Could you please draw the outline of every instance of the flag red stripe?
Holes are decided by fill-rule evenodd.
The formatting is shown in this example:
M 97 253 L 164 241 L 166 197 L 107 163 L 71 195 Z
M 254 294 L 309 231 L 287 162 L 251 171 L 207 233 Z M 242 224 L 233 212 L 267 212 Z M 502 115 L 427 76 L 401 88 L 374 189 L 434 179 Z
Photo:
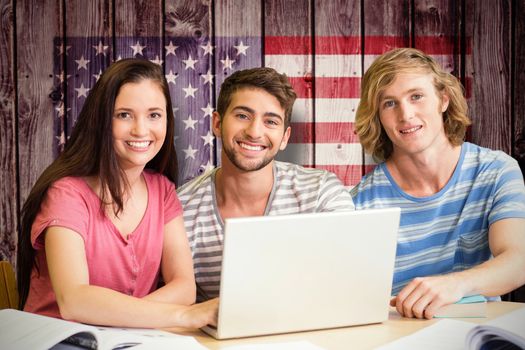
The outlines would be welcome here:
M 379 55 L 384 53 L 392 49 L 402 47 L 408 47 L 410 44 L 409 38 L 401 36 L 367 36 L 364 43 L 364 49 L 366 54 L 373 55 Z
M 266 55 L 273 55 L 296 54 L 311 54 L 312 38 L 308 36 L 267 36 L 263 39 L 265 40 L 264 53 Z
M 272 36 L 268 37 L 265 37 L 265 45 L 264 50 L 265 55 L 284 55 L 288 54 L 292 55 L 303 54 L 310 54 L 313 52 L 312 47 L 312 38 L 308 36 L 301 37 L 299 36 Z M 340 36 L 317 36 L 315 39 L 315 50 L 316 54 L 360 54 L 361 37 L 357 36 L 350 36 L 346 37 Z
M 353 55 L 361 53 L 361 36 L 350 36 L 346 37 L 340 36 L 319 36 L 315 38 L 315 53 L 323 55 L 336 54 L 351 54 Z
M 288 77 L 288 79 L 293 88 L 296 93 L 298 98 L 313 98 L 313 90 L 312 78 L 310 77 Z
M 353 122 L 319 122 L 317 123 L 291 123 L 291 134 L 290 143 L 358 143 L 359 141 L 358 137 L 355 131 Z M 314 138 L 314 131 L 315 133 L 315 141 Z
M 360 91 L 361 77 L 315 77 L 315 94 L 317 98 L 360 98 Z
M 360 77 L 315 77 L 315 94 L 316 98 L 360 98 Z M 288 77 L 288 78 L 296 93 L 298 98 L 313 98 L 312 82 L 310 77 Z
M 312 38 L 309 36 L 270 36 L 265 38 L 265 46 L 264 50 L 266 55 L 309 54 L 313 53 L 312 46 Z M 361 53 L 361 36 L 320 36 L 315 38 L 315 54 L 357 54 Z M 415 46 L 430 55 L 451 55 L 458 50 L 453 50 L 459 43 L 457 38 L 453 36 L 420 36 L 415 38 Z M 364 42 L 365 54 L 370 55 L 379 55 L 393 48 L 410 46 L 410 39 L 406 36 L 366 36 Z M 471 55 L 472 49 L 471 40 L 467 37 L 466 44 L 466 53 Z

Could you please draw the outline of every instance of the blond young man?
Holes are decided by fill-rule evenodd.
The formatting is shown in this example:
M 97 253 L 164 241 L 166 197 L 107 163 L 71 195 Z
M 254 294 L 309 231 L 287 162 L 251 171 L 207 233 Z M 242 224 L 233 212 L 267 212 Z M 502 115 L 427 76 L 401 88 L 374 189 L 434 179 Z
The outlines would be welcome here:
M 184 209 L 184 221 L 193 255 L 195 275 L 199 302 L 218 296 L 221 269 L 224 219 L 234 217 L 289 214 L 330 211 L 353 210 L 354 206 L 349 193 L 333 173 L 315 169 L 309 169 L 293 164 L 273 160 L 278 152 L 285 149 L 291 132 L 290 121 L 292 109 L 296 96 L 285 75 L 277 73 L 273 68 L 255 68 L 235 72 L 222 83 L 216 110 L 213 114 L 212 128 L 215 135 L 222 142 L 221 166 L 206 173 L 186 184 L 177 191 Z
M 467 116 L 467 106 L 460 81 L 445 71 L 429 56 L 415 49 L 396 49 L 381 55 L 370 67 L 363 78 L 361 98 L 356 117 L 356 129 L 364 149 L 381 162 L 351 192 L 357 209 L 397 206 L 402 208 L 393 289 L 394 297 L 391 302 L 404 317 L 431 318 L 441 306 L 453 303 L 465 296 L 479 294 L 494 298 L 525 284 L 525 188 L 522 174 L 515 160 L 503 152 L 490 150 L 464 141 L 465 131 L 470 122 Z

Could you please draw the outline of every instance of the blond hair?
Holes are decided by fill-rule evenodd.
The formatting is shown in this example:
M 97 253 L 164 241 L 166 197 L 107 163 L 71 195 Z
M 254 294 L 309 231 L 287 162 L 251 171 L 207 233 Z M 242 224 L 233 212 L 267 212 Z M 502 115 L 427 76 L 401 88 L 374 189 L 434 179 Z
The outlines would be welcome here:
M 449 98 L 449 105 L 443 115 L 445 133 L 451 144 L 456 145 L 462 144 L 468 125 L 472 124 L 467 114 L 468 110 L 463 87 L 458 79 L 451 74 L 443 70 L 435 60 L 421 51 L 413 48 L 401 48 L 392 50 L 378 57 L 367 70 L 362 80 L 360 101 L 356 114 L 355 126 L 362 145 L 366 152 L 371 154 L 378 161 L 387 160 L 392 153 L 393 146 L 380 122 L 379 113 L 379 100 L 383 92 L 394 80 L 398 74 L 422 72 L 432 74 L 434 86 L 439 96 L 446 94 Z

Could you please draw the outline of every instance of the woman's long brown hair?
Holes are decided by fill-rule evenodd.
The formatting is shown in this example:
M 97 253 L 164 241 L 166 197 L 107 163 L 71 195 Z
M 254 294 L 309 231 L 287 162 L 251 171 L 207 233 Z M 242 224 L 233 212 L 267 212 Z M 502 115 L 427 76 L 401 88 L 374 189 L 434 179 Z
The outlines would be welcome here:
M 34 265 L 36 252 L 31 243 L 31 229 L 49 187 L 56 181 L 64 177 L 71 176 L 82 177 L 97 176 L 102 189 L 108 189 L 101 192 L 101 207 L 109 199 L 114 205 L 115 214 L 118 215 L 123 209 L 123 192 L 127 187 L 127 182 L 119 165 L 114 149 L 112 130 L 112 123 L 115 101 L 121 87 L 128 83 L 137 83 L 143 80 L 151 80 L 158 83 L 167 101 L 167 128 L 165 141 L 156 156 L 145 167 L 164 175 L 173 182 L 177 182 L 177 161 L 174 145 L 174 115 L 168 86 L 161 67 L 147 60 L 135 59 L 124 59 L 112 64 L 102 75 L 87 98 L 63 152 L 52 164 L 48 166 L 35 183 L 22 209 L 18 241 L 17 266 L 17 281 L 20 298 L 19 307 L 23 309 L 29 293 L 31 273 Z M 107 192 L 111 198 L 105 198 Z

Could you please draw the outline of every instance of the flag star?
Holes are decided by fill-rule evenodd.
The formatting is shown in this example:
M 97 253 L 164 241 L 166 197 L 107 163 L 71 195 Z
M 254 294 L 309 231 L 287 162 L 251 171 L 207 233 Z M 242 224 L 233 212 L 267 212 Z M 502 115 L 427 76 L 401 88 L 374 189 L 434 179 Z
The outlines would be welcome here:
M 61 146 L 65 144 L 66 142 L 65 134 L 63 130 L 60 135 L 61 136 L 56 136 L 56 138 L 59 142 L 59 146 Z
M 80 59 L 81 60 L 75 60 L 75 61 L 78 65 L 77 70 L 80 70 L 82 68 L 87 70 L 87 64 L 91 61 L 89 60 L 85 60 L 84 56 L 82 55 Z
M 185 154 L 185 159 L 186 159 L 190 158 L 195 159 L 195 154 L 197 151 L 197 149 L 193 149 L 191 145 L 188 145 L 188 148 L 183 150 Z
M 165 75 L 166 79 L 168 83 L 174 83 L 172 84 L 176 85 L 176 79 L 178 76 L 177 74 L 173 74 L 172 69 L 171 71 L 170 69 L 169 74 Z
M 190 96 L 194 98 L 195 98 L 195 92 L 199 89 L 197 88 L 193 88 L 190 82 L 187 88 L 182 88 L 183 91 L 184 89 L 185 94 L 185 98 L 189 97 Z
M 80 88 L 75 88 L 78 94 L 77 98 L 78 98 L 82 97 L 80 96 L 87 97 L 87 93 L 90 89 L 89 88 L 85 88 L 83 83 L 82 83 Z
M 234 44 L 234 47 L 237 51 L 237 55 L 238 57 L 241 53 L 242 54 L 246 56 L 246 53 L 247 49 L 251 46 L 245 46 L 241 40 L 239 45 L 235 46 Z
M 195 130 L 195 124 L 199 121 L 191 119 L 193 118 L 191 116 L 190 114 L 186 120 L 183 120 L 183 122 L 185 125 L 185 130 L 189 129 L 190 128 L 194 130 Z
M 96 80 L 97 82 L 102 74 L 102 70 L 100 69 L 99 69 L 99 73 L 95 74 L 93 74 L 93 76 Z
M 207 106 L 203 108 L 200 109 L 205 113 L 204 116 L 204 117 L 209 116 L 211 116 L 214 110 L 209 102 L 208 102 Z
M 134 46 L 130 46 L 133 50 L 133 56 L 136 56 L 138 54 L 143 55 L 143 49 L 147 47 L 145 46 L 141 46 L 138 40 Z
M 187 69 L 191 68 L 195 70 L 195 63 L 199 62 L 197 61 L 199 60 L 193 60 L 193 59 L 190 54 L 189 57 L 187 60 L 182 60 L 186 66 L 185 69 Z
M 106 55 L 106 50 L 107 50 L 109 46 L 105 45 L 103 45 L 102 41 L 99 41 L 98 45 L 92 47 L 96 50 L 96 55 L 103 54 L 105 57 Z
M 119 55 L 116 60 L 117 61 L 118 61 L 122 60 L 122 56 L 120 55 Z
M 231 60 L 228 55 L 227 55 L 225 59 L 220 61 L 223 65 L 223 70 L 228 69 L 226 68 L 233 69 L 231 64 L 235 63 L 235 60 Z
M 58 117 L 62 117 L 68 112 L 72 109 L 70 108 L 65 109 L 63 104 L 62 102 L 59 106 L 55 107 L 55 109 L 58 113 Z
M 204 141 L 204 146 L 208 145 L 209 143 L 210 147 L 213 147 L 213 142 L 214 138 L 213 134 L 209 131 L 208 131 L 207 135 L 201 137 Z
M 207 171 L 215 168 L 214 164 L 210 161 L 212 160 L 208 160 L 208 162 L 207 163 L 200 166 L 200 167 L 204 169 L 205 173 Z
M 176 115 L 176 112 L 180 109 L 178 107 L 174 107 L 172 108 L 174 116 Z
M 61 107 L 57 107 L 56 109 L 58 112 L 58 117 L 62 117 L 71 110 L 71 108 L 67 108 L 65 111 L 63 106 Z
M 72 47 L 70 46 L 59 45 L 57 46 L 56 46 L 59 51 L 59 55 L 63 55 L 65 53 L 67 56 L 68 52 L 68 50 Z
M 154 60 L 151 60 L 149 61 L 158 65 L 162 65 L 163 64 L 163 60 L 160 59 L 158 55 L 157 54 Z
M 166 57 L 172 54 L 175 56 L 176 56 L 175 50 L 179 47 L 174 45 L 173 45 L 172 41 L 170 41 L 168 46 L 165 46 L 166 52 Z
M 213 53 L 214 45 L 213 47 L 209 41 L 208 41 L 206 45 L 202 45 L 200 46 L 204 51 L 204 55 L 209 54 L 209 55 L 213 55 Z
M 210 70 L 208 70 L 208 72 L 204 75 L 200 76 L 204 79 L 204 84 L 211 84 L 213 83 L 213 79 L 214 75 L 213 74 L 212 75 Z
M 72 76 L 70 75 L 66 75 L 66 77 L 63 71 L 59 74 L 56 74 L 56 76 L 59 80 L 60 84 L 61 83 L 65 82 L 63 81 L 68 79 Z

